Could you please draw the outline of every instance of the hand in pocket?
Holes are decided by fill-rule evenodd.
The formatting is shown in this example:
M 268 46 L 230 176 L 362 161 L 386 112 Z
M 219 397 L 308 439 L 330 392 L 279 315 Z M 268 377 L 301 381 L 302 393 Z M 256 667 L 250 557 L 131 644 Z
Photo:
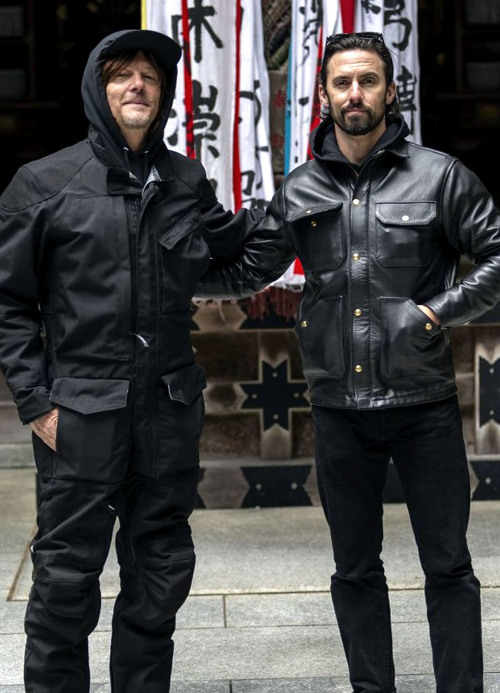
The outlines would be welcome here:
M 59 409 L 55 408 L 36 419 L 29 424 L 31 428 L 37 436 L 39 436 L 44 443 L 53 450 L 56 451 L 56 439 Z

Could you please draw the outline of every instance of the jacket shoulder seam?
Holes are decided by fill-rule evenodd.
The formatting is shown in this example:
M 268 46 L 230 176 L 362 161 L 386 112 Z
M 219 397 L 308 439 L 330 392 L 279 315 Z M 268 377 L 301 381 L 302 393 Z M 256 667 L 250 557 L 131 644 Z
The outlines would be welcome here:
M 6 205 L 0 199 L 0 206 L 8 212 L 20 212 L 53 199 L 63 191 L 71 181 L 88 163 L 93 157 L 91 151 L 88 156 L 63 182 L 56 190 L 48 190 L 44 191 L 39 177 L 30 164 L 26 164 L 20 167 L 19 172 L 28 173 L 36 184 L 39 195 L 37 199 L 18 207 L 11 207 Z

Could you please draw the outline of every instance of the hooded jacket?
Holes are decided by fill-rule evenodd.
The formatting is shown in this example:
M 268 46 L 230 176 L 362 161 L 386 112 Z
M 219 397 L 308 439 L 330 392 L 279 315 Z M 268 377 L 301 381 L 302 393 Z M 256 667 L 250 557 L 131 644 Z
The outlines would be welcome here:
M 190 301 L 199 279 L 209 266 L 210 259 L 234 256 L 252 219 L 250 214 L 226 212 L 217 201 L 200 163 L 169 151 L 163 142 L 163 130 L 171 109 L 177 75 L 175 64 L 167 71 L 167 87 L 161 106 L 161 121 L 138 154 L 131 153 L 112 116 L 101 77 L 101 62 L 120 41 L 137 38 L 137 50 L 144 49 L 142 37 L 153 32 L 118 32 L 104 39 L 91 53 L 83 76 L 82 91 L 85 110 L 90 124 L 88 139 L 21 168 L 0 198 L 0 363 L 24 424 L 30 422 L 56 405 L 65 405 L 87 414 L 125 407 L 130 389 L 154 394 L 160 382 L 171 398 L 188 403 L 205 387 L 204 374 L 194 363 L 190 337 Z M 164 53 L 157 56 L 161 65 Z
M 304 371 L 313 404 L 331 407 L 362 409 L 410 405 L 443 399 L 456 393 L 449 327 L 470 321 L 494 306 L 500 299 L 500 213 L 478 178 L 455 158 L 406 141 L 408 129 L 402 116 L 388 116 L 387 128 L 375 148 L 359 167 L 353 166 L 338 149 L 332 123 L 324 122 L 312 133 L 311 146 L 314 158 L 290 173 L 273 200 L 256 236 L 282 237 L 281 249 L 267 254 L 259 250 L 258 242 L 246 244 L 241 259 L 229 267 L 213 267 L 204 279 L 204 291 L 221 297 L 225 292 L 240 295 L 273 282 L 296 253 L 305 270 L 305 285 L 296 325 Z M 461 253 L 478 265 L 455 284 Z M 441 327 L 431 321 L 416 305 L 425 304 L 440 317 Z

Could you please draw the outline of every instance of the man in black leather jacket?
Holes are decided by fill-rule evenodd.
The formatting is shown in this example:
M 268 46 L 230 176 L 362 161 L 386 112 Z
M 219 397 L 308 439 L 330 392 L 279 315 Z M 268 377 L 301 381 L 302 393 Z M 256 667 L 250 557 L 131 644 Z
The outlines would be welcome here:
M 175 615 L 190 590 L 195 558 L 188 519 L 194 507 L 199 468 L 198 443 L 202 425 L 205 376 L 194 360 L 190 339 L 190 299 L 211 258 L 234 256 L 253 222 L 251 213 L 232 214 L 221 207 L 200 163 L 167 150 L 162 139 L 174 94 L 180 48 L 166 36 L 152 31 L 123 31 L 104 38 L 89 57 L 82 84 L 85 111 L 90 123 L 88 139 L 20 169 L 0 199 L 0 362 L 23 423 L 31 425 L 40 489 L 38 531 L 31 545 L 34 580 L 25 621 L 27 637 L 25 681 L 29 693 L 89 693 L 87 638 L 98 622 L 100 606 L 99 579 L 108 552 L 116 517 L 121 521 L 116 543 L 122 585 L 114 610 L 111 652 L 111 680 L 114 693 L 167 693 L 170 686 Z
M 266 252 L 249 240 L 238 263 L 211 269 L 202 282 L 203 293 L 243 295 L 277 278 L 283 264 L 297 254 L 305 270 L 305 285 L 296 328 L 312 403 L 318 485 L 323 506 L 330 527 L 336 567 L 330 586 L 354 693 L 394 693 L 395 686 L 388 593 L 382 562 L 382 494 L 391 457 L 401 479 L 426 580 L 425 590 L 438 693 L 479 693 L 483 690 L 479 583 L 473 573 L 466 537 L 470 505 L 469 478 L 454 376 L 448 328 L 477 317 L 500 301 L 500 213 L 477 177 L 453 157 L 406 142 L 408 129 L 397 109 L 392 59 L 380 33 L 329 36 L 323 58 L 319 96 L 327 116 L 310 138 L 314 159 L 291 172 L 272 202 L 259 231 L 266 231 L 270 246 Z M 478 265 L 457 284 L 455 280 L 461 253 Z M 282 233 L 281 249 L 271 242 Z

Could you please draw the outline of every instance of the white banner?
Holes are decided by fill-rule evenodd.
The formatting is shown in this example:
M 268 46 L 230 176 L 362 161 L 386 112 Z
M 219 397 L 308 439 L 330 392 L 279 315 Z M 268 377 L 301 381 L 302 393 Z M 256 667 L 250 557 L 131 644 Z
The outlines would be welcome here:
M 318 69 L 326 36 L 342 31 L 342 22 L 338 0 L 292 0 L 292 22 L 289 67 L 288 112 L 286 128 L 286 174 L 297 166 L 307 161 L 309 140 L 314 111 L 314 105 L 317 94 L 317 81 Z
M 395 2 L 385 3 L 381 0 L 358 0 L 355 13 L 355 31 L 374 31 L 382 33 L 386 44 L 391 52 L 394 64 L 394 78 L 396 83 L 398 100 L 401 112 L 407 122 L 411 132 L 410 139 L 417 143 L 421 143 L 419 86 L 420 74 L 418 52 L 418 13 L 417 0 L 399 0 Z
M 268 73 L 264 55 L 264 42 L 261 0 L 241 0 L 242 20 L 240 36 L 240 54 L 239 149 L 241 181 L 242 206 L 249 207 L 260 206 L 265 208 L 275 192 L 271 153 L 269 117 L 270 90 Z
M 143 0 L 144 6 L 145 28 L 163 32 L 178 42 L 183 49 L 183 57 L 179 65 L 179 75 L 172 115 L 167 126 L 165 138 L 169 148 L 199 159 L 203 164 L 221 202 L 226 208 L 235 210 L 241 206 L 264 206 L 274 194 L 274 181 L 272 169 L 269 130 L 269 82 L 264 56 L 261 0 Z M 241 30 L 237 24 L 241 19 Z
M 307 161 L 310 133 L 315 124 L 315 111 L 320 111 L 317 99 L 318 76 L 325 42 L 328 35 L 342 32 L 342 19 L 338 0 L 292 0 L 292 33 L 290 46 L 287 121 L 285 127 L 285 174 Z M 288 269 L 281 278 L 273 284 L 278 287 L 296 289 L 300 289 L 305 281 L 301 263 L 297 260 Z

